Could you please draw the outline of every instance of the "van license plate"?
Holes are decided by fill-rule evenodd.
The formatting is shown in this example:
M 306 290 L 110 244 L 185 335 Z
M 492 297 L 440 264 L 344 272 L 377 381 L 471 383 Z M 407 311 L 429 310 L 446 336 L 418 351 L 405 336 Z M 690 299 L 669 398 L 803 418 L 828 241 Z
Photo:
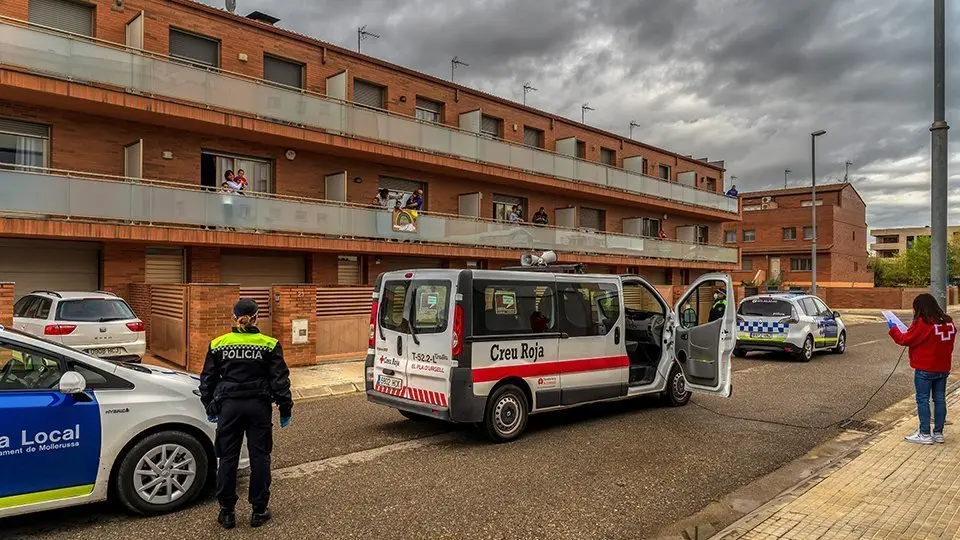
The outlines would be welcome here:
M 106 348 L 104 349 L 92 349 L 87 351 L 87 353 L 93 356 L 98 357 L 102 357 L 117 356 L 123 354 L 123 348 Z
M 750 335 L 751 338 L 760 339 L 770 339 L 772 338 L 772 334 L 768 333 L 761 333 L 751 332 Z
M 377 385 L 393 389 L 402 389 L 402 380 L 398 378 L 379 375 Z

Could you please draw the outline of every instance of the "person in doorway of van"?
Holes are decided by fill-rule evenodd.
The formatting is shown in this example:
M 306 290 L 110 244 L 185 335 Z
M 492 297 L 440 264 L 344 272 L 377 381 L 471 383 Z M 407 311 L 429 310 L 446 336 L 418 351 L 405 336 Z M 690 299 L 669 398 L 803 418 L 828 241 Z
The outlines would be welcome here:
M 945 442 L 943 431 L 946 419 L 946 404 L 945 397 L 947 381 L 952 365 L 952 359 L 957 330 L 953 320 L 942 310 L 933 296 L 929 294 L 920 294 L 913 302 L 914 319 L 907 332 L 902 332 L 895 322 L 888 322 L 890 336 L 896 343 L 909 349 L 910 366 L 916 370 L 914 379 L 919 423 L 918 431 L 905 439 L 909 442 L 926 445 Z M 931 396 L 934 404 L 933 417 L 933 429 L 931 434 L 930 419 L 931 415 L 930 404 Z
M 709 313 L 709 321 L 711 322 L 722 318 L 725 314 L 727 302 L 725 290 L 721 288 L 716 290 L 713 296 L 714 302 Z
M 549 221 L 548 215 L 544 207 L 541 206 L 537 212 L 534 215 L 532 219 L 533 223 L 539 226 L 544 226 L 548 225 Z
M 234 307 L 235 325 L 231 332 L 216 338 L 210 343 L 200 378 L 199 393 L 210 422 L 217 423 L 215 452 L 219 460 L 216 483 L 216 495 L 220 508 L 217 520 L 224 529 L 236 527 L 235 506 L 237 502 L 236 479 L 243 440 L 246 436 L 250 462 L 249 502 L 252 506 L 251 527 L 259 527 L 272 518 L 268 507 L 271 479 L 270 465 L 273 443 L 271 401 L 279 407 L 280 428 L 290 426 L 293 402 L 290 387 L 289 372 L 278 340 L 260 333 L 257 327 L 258 305 L 253 299 L 240 299 Z

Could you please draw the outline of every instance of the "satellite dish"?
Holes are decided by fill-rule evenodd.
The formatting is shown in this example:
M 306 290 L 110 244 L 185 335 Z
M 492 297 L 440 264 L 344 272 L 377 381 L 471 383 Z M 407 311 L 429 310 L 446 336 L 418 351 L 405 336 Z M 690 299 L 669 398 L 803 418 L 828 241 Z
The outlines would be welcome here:
M 236 9 L 236 0 L 225 0 L 225 6 L 227 10 L 231 13 L 234 13 Z

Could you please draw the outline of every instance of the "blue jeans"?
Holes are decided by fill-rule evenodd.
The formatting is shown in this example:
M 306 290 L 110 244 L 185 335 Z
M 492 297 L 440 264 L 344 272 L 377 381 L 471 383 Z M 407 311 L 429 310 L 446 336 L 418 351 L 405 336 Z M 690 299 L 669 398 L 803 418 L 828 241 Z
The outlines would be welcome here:
M 941 373 L 916 370 L 915 375 L 915 384 L 919 423 L 919 433 L 924 434 L 930 434 L 930 405 L 931 393 L 934 404 L 934 425 L 933 432 L 937 434 L 943 433 L 946 416 L 946 408 L 945 397 L 948 373 Z

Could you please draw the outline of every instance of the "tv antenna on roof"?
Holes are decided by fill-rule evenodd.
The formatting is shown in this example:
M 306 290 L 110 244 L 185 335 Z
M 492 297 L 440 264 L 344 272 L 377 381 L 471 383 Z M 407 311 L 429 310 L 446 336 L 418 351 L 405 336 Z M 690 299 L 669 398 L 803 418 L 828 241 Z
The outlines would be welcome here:
M 455 69 L 459 66 L 467 66 L 468 68 L 469 64 L 460 60 L 458 56 L 454 56 L 451 61 L 451 82 L 454 78 Z
M 369 37 L 372 38 L 379 39 L 381 36 L 377 34 L 370 32 L 366 30 L 367 26 L 368 25 L 364 25 L 357 28 L 358 35 L 357 42 L 358 48 L 357 46 L 358 53 L 361 52 L 361 42 Z
M 523 105 L 526 105 L 526 99 L 527 93 L 533 91 L 533 92 L 538 91 L 538 89 L 532 86 L 529 81 L 523 84 Z

